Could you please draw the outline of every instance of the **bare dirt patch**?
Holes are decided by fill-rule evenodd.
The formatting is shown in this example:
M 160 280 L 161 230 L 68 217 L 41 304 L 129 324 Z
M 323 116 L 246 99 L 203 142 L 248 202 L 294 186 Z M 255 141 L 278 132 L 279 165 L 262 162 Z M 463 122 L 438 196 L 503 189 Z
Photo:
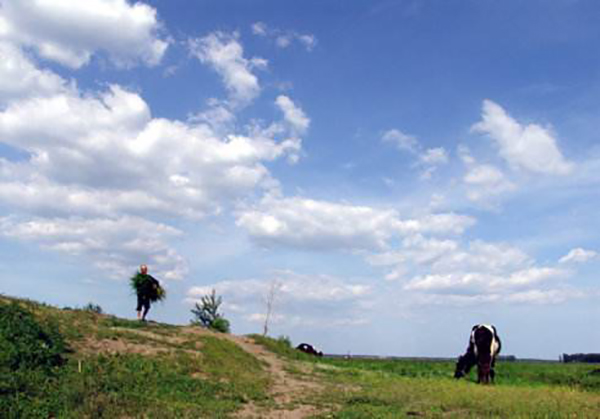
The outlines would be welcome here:
M 306 376 L 301 378 L 290 373 L 285 368 L 290 365 L 248 338 L 231 335 L 225 337 L 234 342 L 247 352 L 266 363 L 270 376 L 273 381 L 270 391 L 272 399 L 276 405 L 271 409 L 249 403 L 234 416 L 238 418 L 265 418 L 269 419 L 282 418 L 298 419 L 312 416 L 321 412 L 318 407 L 307 402 L 307 397 L 324 389 L 323 385 Z
M 77 343 L 76 348 L 77 352 L 87 355 L 106 354 L 122 354 L 131 353 L 145 355 L 155 355 L 163 353 L 167 353 L 172 351 L 168 348 L 151 346 L 142 344 L 134 343 L 121 339 L 103 339 L 97 340 L 89 338 L 81 342 Z

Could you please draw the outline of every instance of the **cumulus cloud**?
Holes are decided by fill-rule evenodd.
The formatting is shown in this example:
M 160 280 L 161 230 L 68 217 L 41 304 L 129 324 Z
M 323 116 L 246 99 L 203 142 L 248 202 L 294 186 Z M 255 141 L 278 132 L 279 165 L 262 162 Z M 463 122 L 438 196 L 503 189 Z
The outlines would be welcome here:
M 213 67 L 223 80 L 234 104 L 245 105 L 249 103 L 259 95 L 261 90 L 257 77 L 252 71 L 255 67 L 262 68 L 267 67 L 267 61 L 260 58 L 248 59 L 244 57 L 244 52 L 237 33 L 229 34 L 221 32 L 214 32 L 202 38 L 190 39 L 189 44 L 190 53 L 204 63 Z
M 508 179 L 504 173 L 498 168 L 490 164 L 479 164 L 476 160 L 465 146 L 461 146 L 458 151 L 462 161 L 467 167 L 467 171 L 462 180 L 467 188 L 466 192 L 468 199 L 475 202 L 486 204 L 505 194 L 516 190 L 516 185 Z
M 128 278 L 141 262 L 148 264 L 164 279 L 180 279 L 187 273 L 187 265 L 184 260 L 167 242 L 171 238 L 182 234 L 178 230 L 166 225 L 149 221 L 139 217 L 124 216 L 117 218 L 32 218 L 28 220 L 19 220 L 13 217 L 0 218 L 0 235 L 14 239 L 39 243 L 44 248 L 78 257 L 84 257 L 92 261 L 93 265 L 101 271 L 102 275 L 118 279 Z
M 388 245 L 389 240 L 396 236 L 418 233 L 447 234 L 459 234 L 475 223 L 471 217 L 451 213 L 443 214 L 426 214 L 417 218 L 402 219 L 395 210 L 375 208 L 308 199 L 299 197 L 288 198 L 266 197 L 258 207 L 241 211 L 237 220 L 237 224 L 247 230 L 253 239 L 265 245 L 283 245 L 300 248 L 315 249 L 348 250 L 385 249 Z
M 440 304 L 444 301 L 450 304 L 470 303 L 476 301 L 523 303 L 534 299 L 539 303 L 555 301 L 555 292 L 548 293 L 557 283 L 572 276 L 572 272 L 557 267 L 540 265 L 531 257 L 521 250 L 505 243 L 494 243 L 477 240 L 464 243 L 458 239 L 448 240 L 417 235 L 404 239 L 397 248 L 381 253 L 375 253 L 366 259 L 374 266 L 381 266 L 389 269 L 385 279 L 397 282 L 405 292 L 412 293 L 415 299 Z M 567 299 L 574 296 L 568 293 L 560 299 Z
M 568 254 L 559 259 L 559 263 L 563 264 L 566 263 L 584 263 L 590 260 L 597 258 L 599 254 L 596 251 L 583 249 L 584 248 L 575 248 L 570 250 Z
M 216 136 L 209 126 L 203 124 L 193 125 L 162 119 L 153 119 L 147 105 L 140 96 L 117 86 L 113 87 L 96 97 L 62 94 L 47 98 L 37 98 L 11 104 L 4 112 L 0 112 L 0 134 L 3 142 L 30 153 L 33 157 L 26 164 L 5 166 L 16 178 L 3 180 L 9 184 L 31 185 L 34 191 L 37 185 L 49 186 L 60 196 L 78 193 L 74 203 L 102 201 L 103 193 L 114 193 L 115 200 L 110 204 L 120 210 L 133 204 L 127 204 L 128 192 L 145 193 L 154 198 L 146 201 L 151 208 L 171 213 L 198 216 L 217 211 L 223 200 L 242 195 L 270 178 L 262 162 L 276 159 L 298 149 L 297 145 L 287 142 L 280 142 L 261 134 L 254 137 L 230 134 L 224 138 Z M 117 207 L 123 192 L 122 207 Z M 38 116 L 33 122 L 30 117 L 31 113 Z M 44 179 L 53 183 L 49 185 L 44 184 Z M 26 188 L 20 195 L 27 196 Z M 29 170 L 28 177 L 22 172 Z M 108 206 L 99 204 L 98 209 Z
M 24 158 L 15 162 L 0 157 L 0 204 L 9 213 L 23 214 L 23 223 L 69 223 L 74 216 L 97 224 L 103 220 L 107 222 L 135 217 L 146 220 L 149 228 L 155 223 L 173 216 L 195 219 L 220 212 L 223 208 L 259 190 L 270 190 L 277 186 L 264 163 L 298 154 L 301 140 L 282 138 L 287 132 L 255 126 L 246 132 L 223 131 L 201 121 L 185 122 L 153 118 L 148 105 L 138 94 L 115 85 L 97 94 L 80 94 L 74 86 L 66 88 L 57 82 L 56 91 L 10 101 L 0 113 L 0 137 L 3 143 L 22 153 Z M 151 259 L 160 262 L 166 278 L 182 276 L 184 270 L 170 266 L 180 257 L 167 247 L 150 246 Z M 119 272 L 138 262 L 131 259 L 137 254 L 124 252 L 132 258 L 115 258 L 111 249 L 120 249 L 119 244 L 107 239 L 104 243 L 106 256 L 101 251 L 84 253 L 92 259 L 95 253 L 100 264 L 120 264 Z M 26 238 L 51 248 L 50 242 L 55 241 L 58 249 L 75 249 L 76 245 L 64 244 L 60 237 L 31 235 Z M 134 229 L 126 229 L 132 241 L 139 233 Z M 15 228 L 9 228 L 6 236 L 18 238 Z M 168 235 L 163 242 L 164 246 L 176 237 Z M 90 228 L 93 235 L 98 230 Z
M 232 315 L 240 317 L 246 321 L 264 323 L 266 306 L 265 300 L 273 284 L 277 284 L 274 301 L 275 305 L 273 323 L 285 326 L 314 325 L 325 327 L 347 324 L 365 324 L 364 311 L 369 307 L 368 298 L 372 292 L 371 286 L 358 282 L 327 275 L 309 275 L 288 271 L 276 271 L 264 278 L 254 279 L 227 280 L 190 288 L 187 293 L 187 301 L 191 303 L 199 301 L 202 296 L 208 294 L 213 288 L 233 308 Z M 326 314 L 328 322 L 321 321 Z
M 473 131 L 487 135 L 494 141 L 499 150 L 500 156 L 507 161 L 512 168 L 542 174 L 565 175 L 570 173 L 574 165 L 564 157 L 559 149 L 556 138 L 550 130 L 536 124 L 523 125 L 511 117 L 502 107 L 490 100 L 483 101 L 482 120 L 471 127 Z
M 297 42 L 303 46 L 309 52 L 313 50 L 317 44 L 317 40 L 315 36 L 311 34 L 302 34 L 295 31 L 286 30 L 287 31 L 269 27 L 263 22 L 256 22 L 251 25 L 252 33 L 255 35 L 273 40 L 276 46 L 283 49 L 288 47 L 295 42 Z
M 0 41 L 0 105 L 6 105 L 10 101 L 29 97 L 38 96 L 46 97 L 67 90 L 69 86 L 67 82 L 59 76 L 51 71 L 38 69 L 29 57 L 24 54 L 21 49 L 10 43 L 5 41 Z
M 8 40 L 15 44 L 33 48 L 41 57 L 58 62 L 72 68 L 79 68 L 87 64 L 95 53 L 104 52 L 117 66 L 129 66 L 140 62 L 152 66 L 160 62 L 168 46 L 168 42 L 158 36 L 161 28 L 155 9 L 140 2 L 132 4 L 125 0 L 87 0 L 83 2 L 75 0 L 47 1 L 23 0 L 4 0 L 0 8 L 0 39 Z
M 394 144 L 400 151 L 408 152 L 416 157 L 416 162 L 413 166 L 421 169 L 421 179 L 430 179 L 439 166 L 446 164 L 449 162 L 447 151 L 442 147 L 424 149 L 416 137 L 407 134 L 397 129 L 391 129 L 383 133 L 381 138 L 382 142 Z

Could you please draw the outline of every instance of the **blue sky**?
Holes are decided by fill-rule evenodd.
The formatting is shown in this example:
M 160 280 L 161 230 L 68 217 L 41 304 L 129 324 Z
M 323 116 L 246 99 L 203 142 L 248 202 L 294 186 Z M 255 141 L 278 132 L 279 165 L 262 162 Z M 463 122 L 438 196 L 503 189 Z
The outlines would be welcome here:
M 115 315 L 134 317 L 135 302 L 126 282 L 142 262 L 168 289 L 169 300 L 152 308 L 153 319 L 187 324 L 193 302 L 214 288 L 224 297 L 223 311 L 237 334 L 261 332 L 269 290 L 275 289 L 275 305 L 269 333 L 315 344 L 326 352 L 392 355 L 455 356 L 464 350 L 471 325 L 482 322 L 496 324 L 508 355 L 555 359 L 562 353 L 598 351 L 600 336 L 588 333 L 598 317 L 600 249 L 598 216 L 600 169 L 599 127 L 600 58 L 594 51 L 600 40 L 600 5 L 593 1 L 302 1 L 152 1 L 100 0 L 55 2 L 2 0 L 0 4 L 0 292 L 64 306 L 80 306 L 92 301 Z

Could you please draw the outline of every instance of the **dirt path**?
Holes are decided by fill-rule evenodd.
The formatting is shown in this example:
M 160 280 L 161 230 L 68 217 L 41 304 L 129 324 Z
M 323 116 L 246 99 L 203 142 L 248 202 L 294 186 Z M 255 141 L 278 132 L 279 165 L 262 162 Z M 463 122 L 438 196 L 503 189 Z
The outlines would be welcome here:
M 269 391 L 270 401 L 264 405 L 258 405 L 250 401 L 239 411 L 233 417 L 247 419 L 251 418 L 270 419 L 282 418 L 297 419 L 310 417 L 324 412 L 307 399 L 312 395 L 317 394 L 324 389 L 323 385 L 310 378 L 312 373 L 305 364 L 291 361 L 284 361 L 249 338 L 227 334 L 217 334 L 202 328 L 189 326 L 179 328 L 175 336 L 162 335 L 150 330 L 138 330 L 114 327 L 110 330 L 127 335 L 135 335 L 152 340 L 159 345 L 150 345 L 143 343 L 128 342 L 127 337 L 119 338 L 94 340 L 88 339 L 79 344 L 78 351 L 85 353 L 138 353 L 146 355 L 152 355 L 171 352 L 170 344 L 179 344 L 186 341 L 185 335 L 213 335 L 233 342 L 247 352 L 265 363 L 272 384 Z M 298 373 L 289 372 L 289 367 L 296 369 Z M 303 370 L 309 374 L 302 374 Z M 185 351 L 196 352 L 192 350 Z
M 270 392 L 276 406 L 270 410 L 257 406 L 251 402 L 235 415 L 236 418 L 265 418 L 269 419 L 280 418 L 298 419 L 313 416 L 321 411 L 313 405 L 306 403 L 306 396 L 318 392 L 323 389 L 323 385 L 308 379 L 303 379 L 285 370 L 286 363 L 280 359 L 274 354 L 268 351 L 248 338 L 238 336 L 228 335 L 227 338 L 237 344 L 243 349 L 266 363 L 273 383 Z

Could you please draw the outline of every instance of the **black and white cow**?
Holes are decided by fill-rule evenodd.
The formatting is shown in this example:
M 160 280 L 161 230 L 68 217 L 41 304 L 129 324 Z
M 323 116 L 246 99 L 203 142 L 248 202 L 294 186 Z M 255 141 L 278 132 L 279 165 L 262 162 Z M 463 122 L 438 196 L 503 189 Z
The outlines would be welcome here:
M 295 348 L 305 353 L 321 357 L 324 355 L 321 351 L 317 351 L 312 345 L 305 343 L 301 343 Z
M 491 325 L 482 324 L 473 326 L 469 341 L 469 345 L 465 354 L 460 356 L 456 365 L 454 378 L 460 378 L 468 374 L 470 370 L 474 365 L 478 365 L 478 382 L 484 384 L 488 384 L 494 380 L 495 371 L 494 373 L 495 360 L 501 349 L 501 342 L 495 327 Z

